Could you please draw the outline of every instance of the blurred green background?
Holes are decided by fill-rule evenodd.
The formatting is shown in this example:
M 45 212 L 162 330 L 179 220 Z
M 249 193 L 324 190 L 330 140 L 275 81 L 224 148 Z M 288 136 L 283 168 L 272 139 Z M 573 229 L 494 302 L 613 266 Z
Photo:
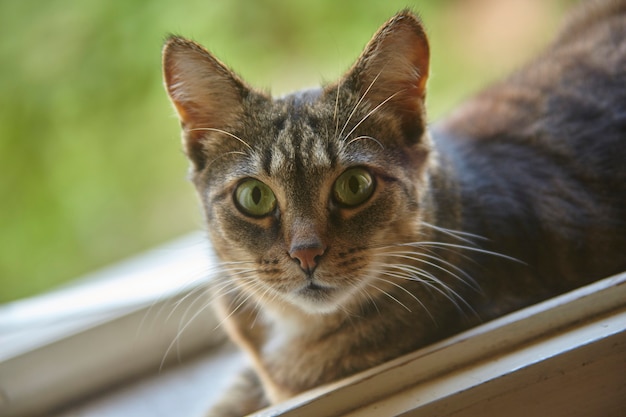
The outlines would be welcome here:
M 160 48 L 167 33 L 178 33 L 201 42 L 255 86 L 281 94 L 335 79 L 350 66 L 377 27 L 396 11 L 408 6 L 421 13 L 431 38 L 432 62 L 428 104 L 433 121 L 489 80 L 500 77 L 541 47 L 554 31 L 568 1 L 518 0 L 377 1 L 181 0 L 177 1 L 75 0 L 0 0 L 0 229 L 0 303 L 35 294 L 184 233 L 203 226 L 192 187 L 186 180 L 187 165 L 181 152 L 177 120 L 163 90 L 160 71 Z

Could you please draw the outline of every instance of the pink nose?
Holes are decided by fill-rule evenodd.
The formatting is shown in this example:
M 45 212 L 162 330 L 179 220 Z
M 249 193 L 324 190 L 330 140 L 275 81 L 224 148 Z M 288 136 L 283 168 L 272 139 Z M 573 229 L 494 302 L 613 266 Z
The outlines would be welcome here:
M 310 273 L 316 268 L 317 264 L 317 259 L 324 254 L 326 248 L 321 246 L 311 246 L 305 247 L 296 248 L 290 251 L 290 256 L 294 259 L 299 260 L 300 266 L 305 272 Z

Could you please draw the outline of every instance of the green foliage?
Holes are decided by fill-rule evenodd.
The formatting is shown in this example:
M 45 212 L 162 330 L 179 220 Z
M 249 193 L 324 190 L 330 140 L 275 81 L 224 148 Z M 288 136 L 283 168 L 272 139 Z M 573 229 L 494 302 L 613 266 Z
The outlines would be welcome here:
M 186 163 L 180 150 L 178 123 L 161 85 L 160 52 L 163 39 L 171 32 L 198 40 L 257 87 L 272 86 L 275 94 L 333 79 L 347 69 L 376 28 L 396 11 L 407 6 L 407 1 L 286 1 L 203 0 L 171 1 L 75 0 L 3 0 L 0 4 L 0 133 L 0 302 L 33 294 L 182 233 L 202 226 L 202 221 L 191 185 L 186 182 Z M 433 55 L 434 67 L 429 100 L 436 116 L 485 78 L 479 69 L 467 68 L 459 78 L 460 61 L 452 55 Z M 450 2 L 421 2 L 412 6 L 421 12 L 430 29 L 434 51 L 452 50 L 450 41 L 461 42 L 461 37 L 452 38 L 441 25 L 443 12 L 454 5 Z

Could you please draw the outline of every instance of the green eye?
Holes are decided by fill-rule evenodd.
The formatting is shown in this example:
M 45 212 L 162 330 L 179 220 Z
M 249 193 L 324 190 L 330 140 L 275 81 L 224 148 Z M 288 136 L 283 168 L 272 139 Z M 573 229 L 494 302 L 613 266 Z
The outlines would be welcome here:
M 337 202 L 346 206 L 353 207 L 364 203 L 373 193 L 375 187 L 374 180 L 368 171 L 362 168 L 352 168 L 347 170 L 339 176 L 334 185 L 334 196 Z
M 235 191 L 235 200 L 238 207 L 244 214 L 255 217 L 262 217 L 271 213 L 276 208 L 276 200 L 275 196 L 269 187 L 260 181 L 253 179 L 246 179 L 239 184 Z

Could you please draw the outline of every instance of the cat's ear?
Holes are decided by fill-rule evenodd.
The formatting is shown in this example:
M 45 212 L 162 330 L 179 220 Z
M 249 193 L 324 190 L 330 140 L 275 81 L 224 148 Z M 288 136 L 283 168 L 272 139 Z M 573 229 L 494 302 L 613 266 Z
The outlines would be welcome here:
M 239 78 L 201 46 L 194 42 L 178 37 L 172 36 L 166 42 L 163 51 L 163 73 L 166 90 L 178 114 L 184 133 L 184 144 L 187 155 L 197 168 L 203 166 L 206 159 L 204 139 L 211 129 L 226 129 L 235 124 L 243 112 L 242 104 L 247 88 Z
M 408 10 L 404 10 L 396 15 L 379 29 L 345 78 L 369 104 L 372 109 L 380 106 L 377 111 L 387 112 L 398 119 L 405 134 L 411 140 L 418 141 L 426 125 L 424 109 L 426 85 L 429 69 L 429 47 L 428 40 L 420 19 Z

